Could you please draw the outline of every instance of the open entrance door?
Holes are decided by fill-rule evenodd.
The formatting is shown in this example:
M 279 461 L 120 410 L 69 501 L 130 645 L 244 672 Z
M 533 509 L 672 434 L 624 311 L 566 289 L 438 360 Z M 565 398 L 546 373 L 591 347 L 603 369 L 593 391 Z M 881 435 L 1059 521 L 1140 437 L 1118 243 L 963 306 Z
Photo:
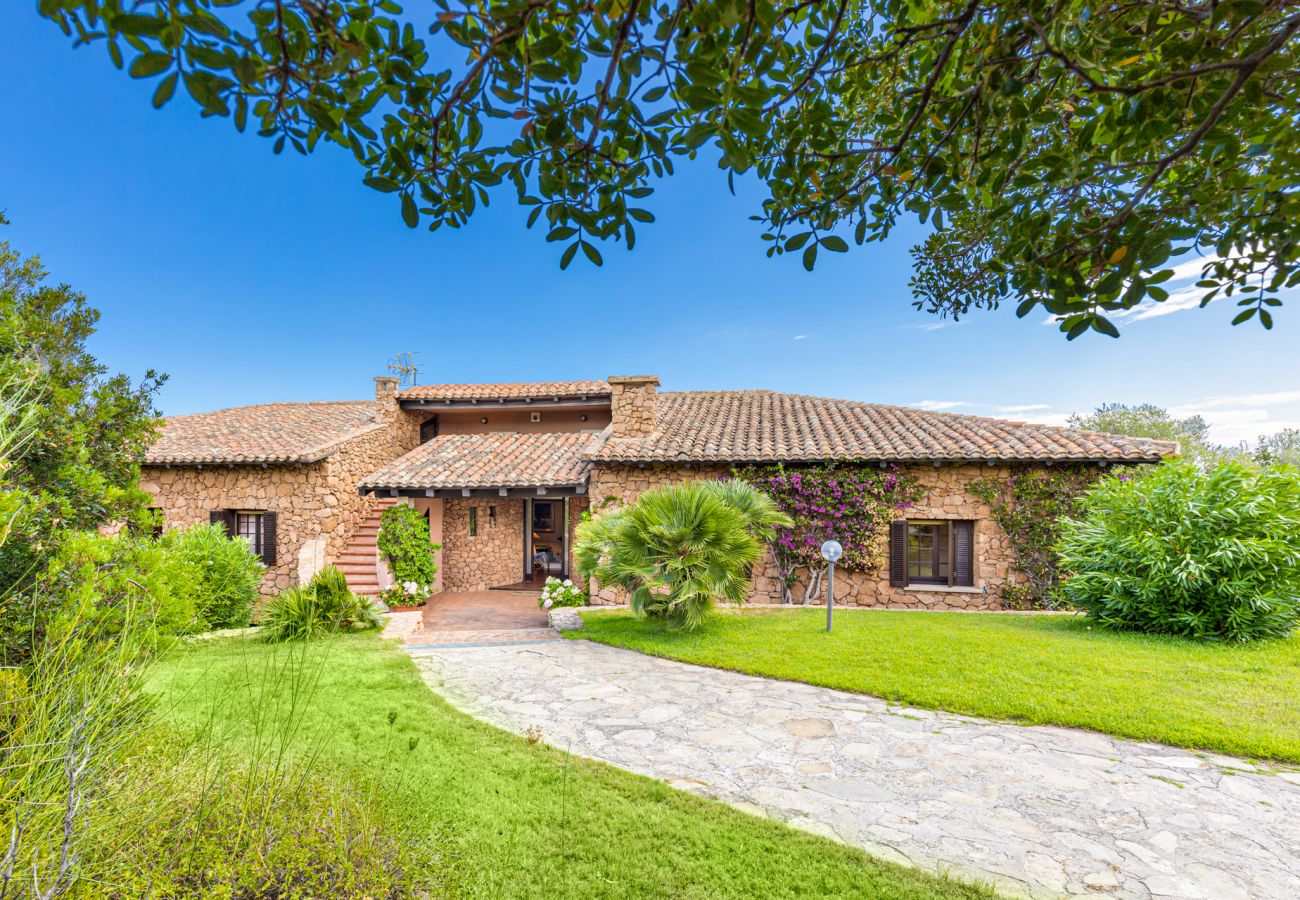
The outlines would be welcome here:
M 549 576 L 564 578 L 569 576 L 568 565 L 569 555 L 568 546 L 569 500 L 565 498 L 541 499 L 527 499 L 524 520 L 525 580 L 541 584 Z

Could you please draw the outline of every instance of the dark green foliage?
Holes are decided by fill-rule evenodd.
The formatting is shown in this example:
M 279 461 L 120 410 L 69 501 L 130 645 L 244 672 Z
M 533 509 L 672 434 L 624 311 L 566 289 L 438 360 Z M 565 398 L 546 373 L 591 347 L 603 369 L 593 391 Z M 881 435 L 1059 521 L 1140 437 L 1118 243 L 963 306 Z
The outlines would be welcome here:
M 268 641 L 299 641 L 315 639 L 339 632 L 381 627 L 383 619 L 369 599 L 353 594 L 347 586 L 345 578 L 332 565 L 319 572 L 307 586 L 286 589 L 266 604 L 260 616 L 261 634 Z
M 1025 584 L 1007 583 L 1000 588 L 1004 604 L 1011 609 L 1054 608 L 1060 605 L 1059 587 L 1060 571 L 1056 548 L 1063 519 L 1077 513 L 1083 496 L 1101 474 L 1096 467 L 1079 465 L 1050 468 L 1018 467 L 1007 480 L 991 478 L 971 483 L 969 491 L 989 506 L 993 519 L 1007 536 L 1016 558 L 1016 568 L 1028 578 Z
M 1069 575 L 1062 588 L 1067 599 L 1103 627 L 1175 635 L 1208 640 L 1240 641 L 1287 636 L 1300 618 L 1300 471 L 1286 465 L 1255 470 L 1236 462 L 1226 462 L 1207 474 L 1188 464 L 1166 463 L 1140 479 L 1122 475 L 1105 479 L 1084 499 L 1081 517 L 1064 522 L 1058 552 Z
M 247 628 L 251 621 L 265 567 L 243 539 L 228 537 L 224 528 L 218 525 L 203 524 L 167 532 L 158 542 L 175 561 L 176 570 L 172 580 L 176 590 L 189 592 L 201 629 Z
M 655 220 L 647 205 L 655 181 L 704 149 L 733 178 L 753 171 L 768 192 L 759 214 L 769 255 L 794 254 L 811 270 L 820 254 L 887 237 L 902 217 L 915 215 L 932 235 L 914 250 L 916 306 L 947 316 L 1013 301 L 1022 317 L 1040 307 L 1057 316 L 1066 335 L 1117 334 L 1112 313 L 1168 297 L 1169 261 L 1190 249 L 1204 254 L 1203 298 L 1242 294 L 1238 317 L 1270 327 L 1279 292 L 1300 282 L 1300 153 L 1299 13 L 1281 0 L 1203 4 L 1169 0 L 1121 4 L 1044 0 L 811 0 L 807 2 L 622 0 L 443 0 L 407 11 L 394 0 L 157 3 L 122 8 L 121 0 L 41 0 L 39 8 L 77 42 L 103 41 L 114 64 L 136 78 L 156 79 L 155 107 L 182 88 L 205 115 L 223 116 L 304 154 L 325 140 L 349 149 L 372 189 L 391 194 L 405 224 L 459 227 L 495 193 L 513 194 L 559 250 L 562 268 L 580 256 L 599 266 L 601 241 L 635 243 L 635 227 Z
M 431 542 L 429 536 L 429 524 L 424 515 L 412 506 L 399 504 L 383 510 L 377 542 L 378 550 L 387 559 L 394 581 L 399 585 L 409 582 L 425 588 L 433 584 L 437 571 L 434 553 L 440 547 Z
M 29 434 L 4 452 L 4 481 L 26 499 L 0 552 L 0 653 L 25 653 L 15 636 L 40 627 L 41 613 L 35 606 L 35 584 L 66 535 L 142 515 L 148 498 L 138 487 L 138 462 L 155 436 L 154 393 L 163 379 L 151 371 L 135 386 L 123 375 L 109 375 L 85 348 L 99 315 L 68 285 L 50 286 L 37 258 L 23 258 L 5 242 L 0 243 L 0 412 L 7 420 L 0 433 L 12 430 L 21 416 Z
M 743 603 L 751 587 L 750 572 L 760 553 L 761 541 L 770 539 L 779 527 L 789 527 L 790 521 L 765 494 L 735 479 L 727 481 L 693 481 L 680 485 L 646 491 L 631 506 L 602 514 L 578 525 L 575 552 L 576 567 L 583 577 L 627 592 L 632 609 L 638 613 L 662 617 L 675 627 L 698 628 L 717 601 Z

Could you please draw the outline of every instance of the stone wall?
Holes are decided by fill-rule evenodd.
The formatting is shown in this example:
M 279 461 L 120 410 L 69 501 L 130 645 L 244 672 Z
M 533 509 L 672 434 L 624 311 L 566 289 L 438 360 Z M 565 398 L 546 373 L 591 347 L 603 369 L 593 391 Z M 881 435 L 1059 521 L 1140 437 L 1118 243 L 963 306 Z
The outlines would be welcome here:
M 903 467 L 927 488 L 925 496 L 904 514 L 911 519 L 967 519 L 975 521 L 975 588 L 896 588 L 889 584 L 887 565 L 872 573 L 836 571 L 835 603 L 854 606 L 941 609 L 1001 609 L 1000 589 L 1006 581 L 1021 582 L 1024 576 L 1012 569 L 1014 558 L 1007 537 L 991 518 L 989 509 L 966 489 L 971 482 L 990 477 L 1009 478 L 1010 467 L 972 464 L 918 465 Z M 593 510 L 614 508 L 631 501 L 645 489 L 701 478 L 712 478 L 728 474 L 726 465 L 686 466 L 672 464 L 593 466 L 589 490 Z M 754 572 L 754 588 L 750 602 L 780 603 L 780 589 L 770 556 L 765 552 Z M 618 591 L 593 585 L 592 603 L 613 604 L 625 602 Z M 801 599 L 801 587 L 795 588 L 796 603 Z M 814 602 L 825 603 L 824 591 Z M 887 543 L 887 535 L 881 535 L 882 544 Z
M 170 467 L 142 466 L 141 487 L 153 497 L 152 505 L 162 509 L 165 527 L 174 528 L 209 523 L 211 509 L 273 510 L 277 513 L 276 564 L 268 569 L 260 588 L 265 596 L 298 583 L 299 556 L 320 536 L 322 520 L 337 516 L 339 501 L 336 491 L 330 486 L 326 461 L 303 465 L 180 466 Z
M 444 501 L 443 520 L 442 580 L 444 591 L 484 590 L 496 586 L 518 582 L 524 574 L 524 500 L 507 498 L 450 498 Z M 477 536 L 469 535 L 469 511 L 472 507 L 477 509 Z M 497 509 L 495 526 L 490 522 L 489 507 Z

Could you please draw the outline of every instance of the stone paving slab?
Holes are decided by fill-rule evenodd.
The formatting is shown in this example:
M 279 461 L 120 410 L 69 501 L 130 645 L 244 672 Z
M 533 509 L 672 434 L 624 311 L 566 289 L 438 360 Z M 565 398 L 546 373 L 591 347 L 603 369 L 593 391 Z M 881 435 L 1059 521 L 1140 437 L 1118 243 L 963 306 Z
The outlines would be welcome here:
M 551 744 L 859 846 L 881 857 L 990 882 L 1010 893 L 1043 897 L 1090 894 L 1137 898 L 1293 900 L 1300 896 L 1300 785 L 1241 759 L 1191 752 L 1066 728 L 1018 726 L 887 704 L 877 698 L 707 669 L 584 641 L 560 640 L 508 646 L 408 648 L 429 685 L 470 714 L 520 734 L 534 727 Z

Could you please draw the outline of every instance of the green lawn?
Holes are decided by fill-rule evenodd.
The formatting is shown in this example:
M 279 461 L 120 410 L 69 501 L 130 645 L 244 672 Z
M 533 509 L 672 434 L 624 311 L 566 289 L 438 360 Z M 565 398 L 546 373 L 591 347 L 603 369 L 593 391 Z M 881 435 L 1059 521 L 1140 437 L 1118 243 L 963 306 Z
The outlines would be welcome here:
M 724 611 L 696 632 L 666 632 L 661 625 L 622 611 L 584 612 L 585 628 L 569 635 L 693 663 L 870 694 L 920 707 L 1023 722 L 1085 727 L 1115 735 L 1240 755 L 1300 763 L 1300 637 L 1248 646 L 1205 645 L 1177 639 L 1102 632 L 1073 616 L 1025 616 L 850 610 L 837 612 L 833 634 L 825 634 L 825 609 Z
M 275 743 L 267 735 L 282 735 L 288 752 L 311 754 L 318 768 L 361 789 L 381 777 L 383 802 L 438 845 L 446 866 L 440 891 L 452 896 L 533 897 L 788 897 L 967 898 L 992 896 L 988 891 L 885 864 L 850 848 L 668 788 L 661 783 L 566 754 L 489 727 L 450 708 L 423 685 L 411 661 L 400 650 L 372 636 L 352 636 L 293 650 L 243 638 L 185 648 L 161 664 L 151 683 L 163 715 L 183 729 L 219 734 L 228 746 Z

